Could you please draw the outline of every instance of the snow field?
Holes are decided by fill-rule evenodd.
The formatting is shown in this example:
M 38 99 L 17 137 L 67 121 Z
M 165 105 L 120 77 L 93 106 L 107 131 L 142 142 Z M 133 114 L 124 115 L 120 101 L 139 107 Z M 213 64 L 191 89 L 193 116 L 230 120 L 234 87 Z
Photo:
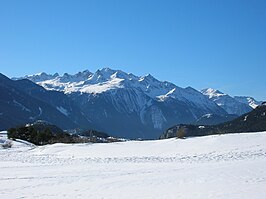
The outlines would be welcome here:
M 57 144 L 37 147 L 24 143 L 14 143 L 14 147 L 10 149 L 0 149 L 0 198 L 110 198 L 168 198 L 195 199 L 200 198 L 261 199 L 266 198 L 265 188 L 266 184 L 266 132 L 258 133 L 221 135 L 183 139 L 173 139 L 150 141 L 134 141 L 106 144 Z

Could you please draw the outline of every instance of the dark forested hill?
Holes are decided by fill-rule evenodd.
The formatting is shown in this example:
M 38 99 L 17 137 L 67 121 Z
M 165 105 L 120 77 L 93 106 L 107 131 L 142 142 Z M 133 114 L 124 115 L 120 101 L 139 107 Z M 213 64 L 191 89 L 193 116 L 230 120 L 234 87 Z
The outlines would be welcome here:
M 255 109 L 250 112 L 239 117 L 231 121 L 227 122 L 217 125 L 189 125 L 181 124 L 170 128 L 163 133 L 160 137 L 161 139 L 175 137 L 184 138 L 182 137 L 201 136 L 216 134 L 236 133 L 249 132 L 255 132 L 266 131 L 266 103 L 263 103 L 263 104 L 259 106 Z

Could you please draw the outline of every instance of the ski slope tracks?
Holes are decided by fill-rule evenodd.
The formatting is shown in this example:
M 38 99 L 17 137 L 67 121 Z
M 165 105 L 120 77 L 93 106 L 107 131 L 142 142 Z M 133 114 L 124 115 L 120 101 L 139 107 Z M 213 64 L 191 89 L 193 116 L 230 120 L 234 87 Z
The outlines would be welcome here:
M 162 198 L 197 199 L 202 198 L 258 199 L 266 198 L 265 188 L 266 184 L 266 131 L 265 132 L 251 133 L 220 135 L 182 139 L 172 139 L 149 141 L 133 141 L 104 144 L 55 144 L 38 147 L 22 141 L 14 142 L 11 149 L 0 149 L 0 198 L 103 198 Z M 0 144 L 7 140 L 3 132 L 0 136 Z

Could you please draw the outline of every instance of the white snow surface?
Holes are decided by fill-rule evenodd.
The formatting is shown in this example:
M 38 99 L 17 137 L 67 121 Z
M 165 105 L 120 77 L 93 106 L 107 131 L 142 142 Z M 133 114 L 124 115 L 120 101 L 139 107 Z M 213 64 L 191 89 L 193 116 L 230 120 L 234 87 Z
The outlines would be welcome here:
M 67 111 L 68 110 L 63 107 L 61 105 L 60 107 L 56 107 L 57 109 L 58 110 L 63 114 L 67 116 L 69 116 L 69 112 Z
M 212 88 L 208 88 L 206 89 L 202 89 L 201 93 L 202 91 L 202 93 L 210 98 L 219 97 L 227 95 L 218 90 Z
M 31 112 L 30 109 L 27 108 L 23 105 L 15 100 L 13 100 L 13 102 L 15 105 L 19 107 L 23 110 L 28 111 L 26 112 Z
M 217 198 L 222 199 L 261 199 L 266 198 L 266 132 L 252 133 L 220 135 L 183 139 L 173 139 L 150 141 L 133 141 L 105 144 L 58 144 L 36 147 L 25 144 L 18 145 L 14 141 L 14 148 L 8 149 L 0 149 L 0 198 L 93 198 L 97 199 L 104 198 L 122 198 L 133 199 L 138 198 L 193 199 Z

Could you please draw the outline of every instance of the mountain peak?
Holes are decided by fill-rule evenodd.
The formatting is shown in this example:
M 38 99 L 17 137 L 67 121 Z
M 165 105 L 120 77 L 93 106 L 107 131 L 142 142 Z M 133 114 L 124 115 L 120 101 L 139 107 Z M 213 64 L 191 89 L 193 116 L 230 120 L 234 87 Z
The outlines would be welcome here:
M 146 76 L 145 74 L 145 77 L 150 78 L 154 78 L 149 72 Z
M 92 74 L 89 70 L 85 70 L 81 72 L 79 72 L 77 73 L 72 76 L 79 77 L 86 77 L 84 78 L 88 77 L 87 78 Z
M 248 101 L 247 99 L 243 100 L 244 99 L 237 99 L 221 92 L 221 91 L 210 88 L 206 89 L 201 90 L 202 94 L 203 94 L 213 101 L 218 105 L 221 107 L 229 114 L 241 115 L 250 111 L 255 107 L 250 105 L 248 102 L 244 103 L 243 101 Z
M 236 96 L 233 98 L 240 102 L 248 105 L 254 109 L 262 103 L 261 101 L 258 101 L 251 97 L 247 96 Z
M 106 68 L 98 69 L 95 73 L 95 74 L 99 74 L 107 76 L 110 76 L 116 73 L 116 72 L 123 73 L 125 72 L 119 70 L 115 70 L 108 67 L 104 67 Z
M 100 69 L 100 71 L 108 72 L 112 72 L 117 71 L 108 67 L 103 67 L 105 68 Z
M 28 75 L 24 77 L 23 77 L 24 79 L 28 79 L 34 82 L 40 82 L 52 79 L 57 77 L 58 76 L 60 75 L 57 73 L 53 74 L 55 75 L 44 73 L 46 72 L 40 72 L 42 73 L 38 73 L 33 75 Z M 22 79 L 23 78 L 18 78 L 18 79 Z
M 186 90 L 191 91 L 198 91 L 190 86 L 189 86 L 185 88 Z
M 158 80 L 151 75 L 152 74 L 147 74 L 147 75 L 139 77 L 139 81 L 138 79 L 139 82 L 143 82 L 143 81 L 151 83 L 151 82 L 160 81 Z
M 150 80 L 157 80 L 155 77 L 150 74 L 148 74 L 143 77 Z
M 206 89 L 202 89 L 201 92 L 202 93 L 205 95 L 206 95 L 210 98 L 221 96 L 227 95 L 222 92 L 218 90 L 211 88 L 204 88 Z

